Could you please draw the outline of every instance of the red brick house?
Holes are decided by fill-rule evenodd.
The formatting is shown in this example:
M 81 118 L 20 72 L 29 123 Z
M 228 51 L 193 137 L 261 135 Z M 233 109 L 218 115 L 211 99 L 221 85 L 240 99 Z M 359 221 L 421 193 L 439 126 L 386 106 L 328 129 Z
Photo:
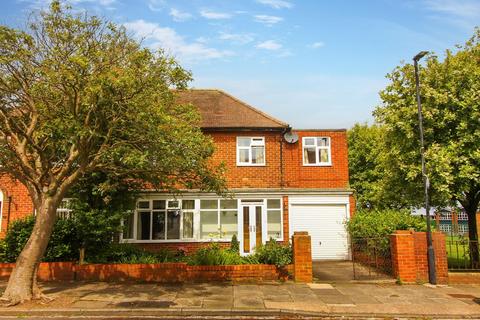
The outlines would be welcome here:
M 178 196 L 146 189 L 138 201 L 135 213 L 124 222 L 125 230 L 120 238 L 121 242 L 135 243 L 151 250 L 162 248 L 180 248 L 191 251 L 208 242 L 228 243 L 234 234 L 239 238 L 242 255 L 251 253 L 258 244 L 271 238 L 287 242 L 294 231 L 308 231 L 312 237 L 312 254 L 314 259 L 345 259 L 349 258 L 348 239 L 344 223 L 353 213 L 354 207 L 352 193 L 348 186 L 348 164 L 346 130 L 318 129 L 297 130 L 278 120 L 219 90 L 190 90 L 176 92 L 178 101 L 191 103 L 197 107 L 202 117 L 202 130 L 212 137 L 216 148 L 212 161 L 216 163 L 224 162 L 227 168 L 226 177 L 230 191 L 234 193 L 234 199 L 223 199 L 215 194 L 204 193 L 197 190 L 185 190 Z M 8 216 L 12 219 L 32 212 L 32 205 L 25 200 L 25 188 L 3 177 L 0 181 L 0 191 L 2 231 L 6 228 Z

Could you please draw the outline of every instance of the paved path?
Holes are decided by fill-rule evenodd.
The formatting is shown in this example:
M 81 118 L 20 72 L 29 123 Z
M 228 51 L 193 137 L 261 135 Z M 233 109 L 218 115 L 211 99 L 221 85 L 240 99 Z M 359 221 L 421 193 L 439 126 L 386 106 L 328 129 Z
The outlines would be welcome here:
M 457 317 L 464 316 L 480 318 L 480 286 L 470 285 L 460 285 L 435 288 L 423 285 L 367 284 L 349 283 L 323 284 L 267 283 L 259 285 L 255 284 L 200 284 L 170 285 L 127 283 L 89 283 L 77 282 L 67 283 L 63 282 L 57 283 L 42 283 L 44 292 L 56 299 L 47 304 L 31 302 L 18 306 L 6 308 L 0 306 L 0 316 L 15 315 L 27 315 L 31 312 L 48 315 L 72 312 L 106 312 L 110 314 L 127 311 L 135 315 L 144 312 L 195 314 L 214 312 L 256 312 L 260 314 L 291 313 L 312 313 L 320 315 L 406 316 L 412 315 Z M 6 282 L 0 282 L 0 292 L 4 290 Z

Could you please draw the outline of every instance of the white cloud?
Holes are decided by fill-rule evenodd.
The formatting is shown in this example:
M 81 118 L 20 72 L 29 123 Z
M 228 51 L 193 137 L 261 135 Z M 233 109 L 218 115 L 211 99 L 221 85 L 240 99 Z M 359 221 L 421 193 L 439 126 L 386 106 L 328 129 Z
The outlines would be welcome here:
M 166 4 L 165 0 L 148 0 L 148 8 L 152 11 L 161 11 L 165 8 Z
M 280 9 L 285 8 L 289 9 L 293 7 L 293 5 L 291 2 L 283 0 L 257 0 L 257 2 L 262 4 L 267 5 L 275 9 Z
M 201 16 L 207 19 L 218 20 L 225 19 L 229 19 L 233 16 L 231 14 L 227 13 L 211 11 L 212 10 L 201 10 L 200 13 Z
M 256 22 L 262 23 L 268 26 L 271 26 L 279 22 L 283 21 L 283 19 L 282 17 L 266 15 L 255 15 L 254 17 Z
M 256 45 L 256 47 L 262 49 L 271 50 L 273 51 L 278 50 L 282 48 L 282 45 L 277 42 L 274 40 L 267 40 Z
M 192 14 L 191 14 L 187 12 L 182 12 L 177 9 L 173 8 L 172 7 L 168 15 L 172 16 L 173 20 L 177 22 L 182 22 L 188 20 L 192 18 Z
M 480 17 L 480 1 L 464 0 L 425 0 L 425 4 L 427 8 L 433 11 L 466 18 Z
M 320 48 L 325 46 L 325 43 L 323 42 L 315 42 L 311 44 L 310 47 L 315 49 Z
M 242 44 L 246 44 L 251 42 L 255 39 L 254 38 L 252 34 L 244 33 L 235 33 L 219 32 L 219 39 L 234 42 L 232 43 Z
M 144 40 L 148 46 L 154 49 L 164 49 L 166 52 L 175 56 L 182 61 L 193 62 L 201 60 L 216 59 L 223 58 L 232 55 L 233 53 L 229 51 L 225 51 L 205 46 L 205 44 L 199 42 L 187 43 L 186 40 L 173 29 L 166 27 L 160 27 L 157 23 L 153 23 L 142 20 L 136 20 L 136 21 L 125 23 L 124 26 L 129 30 L 133 32 L 136 37 Z
M 204 44 L 208 42 L 210 40 L 207 38 L 202 36 L 195 39 L 195 41 L 199 43 L 203 43 Z

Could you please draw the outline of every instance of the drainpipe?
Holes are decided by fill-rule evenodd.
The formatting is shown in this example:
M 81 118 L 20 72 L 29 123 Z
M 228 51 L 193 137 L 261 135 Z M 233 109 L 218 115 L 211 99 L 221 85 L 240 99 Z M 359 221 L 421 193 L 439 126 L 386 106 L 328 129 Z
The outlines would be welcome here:
M 283 146 L 284 134 L 290 130 L 292 129 L 290 127 L 286 127 L 282 132 L 280 140 L 280 186 L 282 189 L 285 185 L 284 180 L 283 159 Z

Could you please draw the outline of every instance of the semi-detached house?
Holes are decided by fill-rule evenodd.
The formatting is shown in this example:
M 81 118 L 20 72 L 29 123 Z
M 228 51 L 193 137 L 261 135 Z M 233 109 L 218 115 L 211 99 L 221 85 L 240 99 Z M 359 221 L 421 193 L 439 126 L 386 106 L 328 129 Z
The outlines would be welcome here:
M 137 244 L 149 250 L 159 250 L 163 248 L 180 249 L 191 252 L 210 242 L 217 242 L 227 246 L 233 235 L 237 235 L 242 255 L 252 253 L 257 245 L 272 238 L 287 243 L 294 231 L 308 231 L 312 238 L 312 259 L 349 259 L 349 248 L 345 222 L 353 214 L 354 206 L 352 192 L 348 186 L 348 163 L 346 129 L 293 129 L 287 124 L 220 90 L 186 90 L 176 92 L 178 103 L 191 103 L 198 108 L 202 119 L 202 130 L 214 140 L 215 150 L 212 161 L 218 164 L 223 162 L 226 167 L 227 186 L 234 197 L 222 198 L 215 194 L 186 189 L 175 195 L 146 189 L 138 199 L 136 209 L 130 218 L 124 221 L 125 229 L 119 241 Z M 31 213 L 33 208 L 24 187 L 3 176 L 0 181 L 1 233 L 7 226 L 7 221 Z

